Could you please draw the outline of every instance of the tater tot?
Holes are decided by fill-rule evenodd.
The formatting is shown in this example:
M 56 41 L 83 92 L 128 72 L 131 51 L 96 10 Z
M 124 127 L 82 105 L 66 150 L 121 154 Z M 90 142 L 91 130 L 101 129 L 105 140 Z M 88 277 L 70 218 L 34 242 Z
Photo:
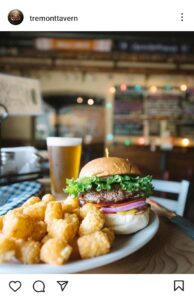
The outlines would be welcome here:
M 76 237 L 78 236 L 74 237 L 74 239 L 69 242 L 69 244 L 72 248 L 71 258 L 74 259 L 78 259 L 82 258 L 80 256 L 78 245 L 78 237 Z
M 80 221 L 82 220 L 81 213 L 80 212 L 80 208 L 77 208 L 73 210 L 72 213 L 77 215 Z
M 105 218 L 103 212 L 102 214 L 99 210 L 97 211 L 89 211 L 86 216 L 82 221 L 79 230 L 79 235 L 81 236 L 93 233 L 94 232 L 102 229 L 104 225 L 105 221 Z
M 35 241 L 40 241 L 46 236 L 47 232 L 47 224 L 43 221 L 36 221 L 38 222 L 34 222 L 34 226 L 33 231 L 30 238 Z
M 79 219 L 77 215 L 72 213 L 73 214 L 67 213 L 65 213 L 64 218 L 67 223 L 69 223 L 74 224 L 77 228 L 78 229 L 80 223 Z
M 79 251 L 81 258 L 85 259 L 86 258 L 90 258 L 98 256 L 103 255 L 109 252 L 111 247 L 111 244 L 107 236 L 107 234 L 101 231 L 97 231 L 97 232 L 87 235 L 83 236 L 78 239 L 78 245 Z
M 2 216 L 0 216 L 0 231 L 2 231 L 3 225 L 3 221 L 4 217 Z
M 67 224 L 72 227 L 72 237 L 68 238 L 67 236 L 67 240 L 69 241 L 73 239 L 75 235 L 77 235 L 79 228 L 80 222 L 79 217 L 75 214 L 66 213 L 64 216 L 64 218 Z
M 43 244 L 47 242 L 48 240 L 52 238 L 48 233 L 41 241 L 41 244 Z
M 18 207 L 14 209 L 13 208 L 12 212 L 16 212 L 23 213 L 23 207 Z
M 30 206 L 24 208 L 23 213 L 28 216 L 29 216 L 34 219 L 39 220 L 44 220 L 45 215 L 46 205 L 44 202 L 39 202 L 37 203 L 36 203 Z
M 31 235 L 33 231 L 33 223 L 32 219 L 27 216 L 17 212 L 13 212 L 8 214 L 4 217 L 3 232 L 6 235 L 4 236 L 11 237 L 21 239 L 25 239 L 31 236 Z
M 72 213 L 74 209 L 78 208 L 80 207 L 79 200 L 77 197 L 74 197 L 68 196 L 67 199 L 62 202 L 62 208 L 64 213 Z
M 56 198 L 51 194 L 46 194 L 42 197 L 42 201 L 45 203 L 48 203 L 56 200 Z
M 42 246 L 40 255 L 41 261 L 50 264 L 59 265 L 63 265 L 69 258 L 71 254 L 72 250 L 72 247 L 67 244 L 66 242 L 59 239 L 51 238 L 53 239 L 50 239 Z
M 45 222 L 49 223 L 50 222 L 54 220 L 55 219 L 62 219 L 63 217 L 63 213 L 62 206 L 61 202 L 55 201 L 51 202 L 50 201 L 47 205 L 45 213 Z
M 23 241 L 25 242 L 21 243 L 19 251 L 17 251 L 17 258 L 22 262 L 25 264 L 35 264 L 40 262 L 40 251 L 41 245 L 39 242 L 31 240 L 27 241 Z
M 21 206 L 23 207 L 27 207 L 32 205 L 41 201 L 42 200 L 38 197 L 34 196 L 30 198 Z
M 109 240 L 111 244 L 112 245 L 115 239 L 115 234 L 113 230 L 109 228 L 106 227 L 102 229 L 102 233 L 103 231 L 106 235 L 107 234 Z
M 78 231 L 79 227 L 79 220 L 77 216 L 78 215 L 73 214 L 68 216 L 66 215 L 64 220 L 62 219 L 56 219 L 52 221 L 52 222 L 48 224 L 48 233 L 54 238 L 62 239 L 68 242 L 73 239 L 76 235 Z
M 85 218 L 88 213 L 92 211 L 96 212 L 99 211 L 98 207 L 97 209 L 95 205 L 91 203 L 88 203 L 84 205 L 80 208 L 80 214 L 82 218 Z
M 12 260 L 15 256 L 16 248 L 14 241 L 10 238 L 6 237 L 2 234 L 0 236 L 0 263 L 8 262 Z
M 23 209 L 25 208 L 22 207 L 18 207 L 13 209 L 9 211 L 8 211 L 6 215 L 7 215 L 15 213 L 21 213 L 22 214 L 23 213 Z
M 15 246 L 15 250 L 16 248 L 15 253 L 16 258 L 19 256 L 20 252 L 21 245 L 23 244 L 25 240 L 21 239 L 12 238 L 11 238 L 13 242 L 14 240 Z

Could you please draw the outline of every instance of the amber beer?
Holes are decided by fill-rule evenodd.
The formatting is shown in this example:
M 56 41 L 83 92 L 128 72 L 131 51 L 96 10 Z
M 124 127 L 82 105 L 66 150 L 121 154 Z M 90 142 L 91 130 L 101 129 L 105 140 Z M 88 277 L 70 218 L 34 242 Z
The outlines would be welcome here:
M 60 198 L 64 196 L 63 190 L 65 187 L 67 178 L 77 178 L 79 173 L 81 153 L 81 149 L 82 139 L 80 138 L 75 138 L 49 137 L 47 139 L 47 143 L 49 158 L 50 170 L 51 186 L 51 190 L 54 195 Z

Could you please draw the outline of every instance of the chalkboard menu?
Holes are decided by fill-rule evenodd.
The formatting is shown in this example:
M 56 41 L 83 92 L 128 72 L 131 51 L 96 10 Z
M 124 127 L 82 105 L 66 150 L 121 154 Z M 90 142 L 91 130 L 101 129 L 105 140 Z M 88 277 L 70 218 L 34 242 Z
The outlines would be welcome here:
M 115 104 L 115 114 L 122 114 L 132 116 L 141 116 L 143 112 L 143 95 L 138 93 L 131 92 L 128 92 L 124 93 L 119 93 L 116 95 Z
M 114 133 L 115 135 L 126 136 L 139 136 L 143 135 L 143 122 L 141 121 L 131 121 L 123 119 L 124 120 L 120 119 L 122 120 L 116 120 L 118 121 L 114 123 Z
M 114 106 L 113 127 L 113 133 L 117 136 L 142 136 L 144 131 L 143 120 L 146 119 L 149 125 L 149 134 L 152 136 L 160 136 L 160 120 L 167 120 L 167 128 L 172 136 L 189 137 L 194 138 L 194 89 L 189 89 L 184 93 L 179 90 L 175 89 L 168 91 L 160 89 L 155 92 L 151 92 L 145 88 L 140 91 L 136 91 L 134 87 L 127 87 L 125 91 L 121 91 L 119 86 L 116 90 Z
M 175 117 L 179 117 L 181 114 L 181 103 L 182 97 L 180 94 L 166 93 L 162 92 L 164 93 L 149 93 L 145 96 L 144 107 L 144 111 L 145 115 L 150 116 L 160 116 Z
M 183 119 L 187 119 L 185 120 L 192 119 L 194 122 L 194 92 L 193 88 L 192 90 L 190 89 L 186 95 L 185 99 L 182 102 L 182 109 Z
M 194 90 L 192 89 L 188 89 L 188 90 L 185 97 L 182 102 L 182 115 L 180 123 L 178 126 L 178 130 L 179 136 L 184 137 L 194 138 Z
M 126 136 L 141 136 L 143 133 L 143 123 L 141 119 L 139 118 L 142 116 L 143 112 L 143 94 L 132 90 L 128 90 L 124 92 L 120 92 L 117 88 L 117 92 L 115 96 L 114 113 L 114 124 L 113 128 L 114 132 L 115 135 Z

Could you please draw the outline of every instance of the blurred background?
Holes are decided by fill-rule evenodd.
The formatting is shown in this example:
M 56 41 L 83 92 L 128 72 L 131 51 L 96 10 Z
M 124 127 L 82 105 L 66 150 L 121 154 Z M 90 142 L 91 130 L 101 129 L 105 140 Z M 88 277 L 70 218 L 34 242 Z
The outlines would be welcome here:
M 43 109 L 43 113 L 37 116 L 16 116 L 10 116 L 2 122 L 1 147 L 32 146 L 39 149 L 46 161 L 46 136 L 82 136 L 84 143 L 83 147 L 82 164 L 96 157 L 103 156 L 105 146 L 108 146 L 111 156 L 119 156 L 128 158 L 138 164 L 144 174 L 152 174 L 154 178 L 173 180 L 187 179 L 192 183 L 194 178 L 194 47 L 194 34 L 182 32 L 164 33 L 128 32 L 88 33 L 9 32 L 0 34 L 0 73 L 36 79 L 40 80 Z M 191 184 L 187 212 L 188 216 L 194 215 L 193 185 Z

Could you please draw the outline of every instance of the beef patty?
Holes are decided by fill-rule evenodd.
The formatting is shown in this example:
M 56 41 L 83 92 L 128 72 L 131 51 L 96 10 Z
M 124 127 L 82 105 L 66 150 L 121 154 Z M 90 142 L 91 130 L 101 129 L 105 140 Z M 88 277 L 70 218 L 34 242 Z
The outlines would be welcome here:
M 98 192 L 94 190 L 91 190 L 87 192 L 79 194 L 79 199 L 83 201 L 85 201 L 97 203 L 104 202 L 119 202 L 131 199 L 132 200 L 139 196 L 137 192 L 134 196 L 134 193 L 123 190 L 118 186 L 115 186 L 113 190 L 112 188 L 110 191 L 103 190 Z

